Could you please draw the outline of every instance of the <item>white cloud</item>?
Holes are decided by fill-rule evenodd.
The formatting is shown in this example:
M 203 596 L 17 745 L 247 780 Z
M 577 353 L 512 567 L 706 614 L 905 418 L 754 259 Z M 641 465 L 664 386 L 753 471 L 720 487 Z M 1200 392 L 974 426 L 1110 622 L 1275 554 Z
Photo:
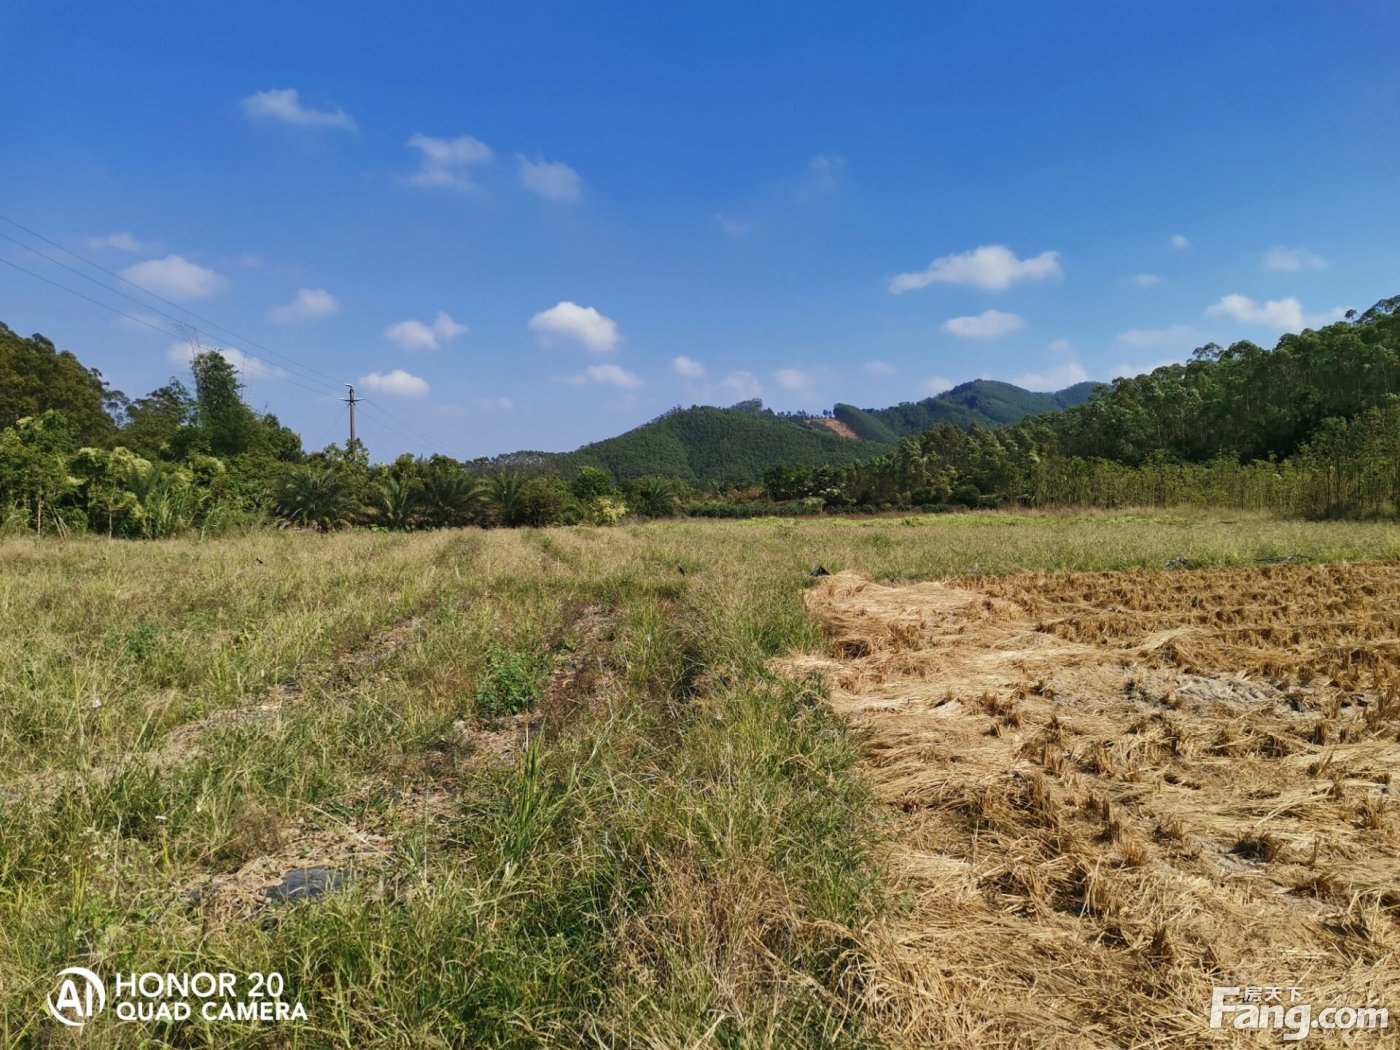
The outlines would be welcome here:
M 893 366 L 881 360 L 872 360 L 864 364 L 864 368 L 866 372 L 872 375 L 887 376 L 894 375 L 896 370 Z
M 1178 250 L 1183 250 L 1189 247 L 1190 243 L 1189 239 L 1180 233 L 1171 235 L 1169 240 L 1172 247 Z
M 713 218 L 723 231 L 730 236 L 741 236 L 748 231 L 747 223 L 721 213 L 716 213 Z
M 240 377 L 246 381 L 270 378 L 286 378 L 288 374 L 284 369 L 236 349 L 214 346 L 201 346 L 197 348 L 186 342 L 170 344 L 166 358 L 173 364 L 187 366 L 192 362 L 196 352 L 211 351 L 218 353 L 239 373 Z
M 1005 245 L 980 246 L 973 250 L 936 259 L 924 270 L 899 274 L 890 280 L 888 288 L 893 295 L 940 283 L 971 286 L 984 290 L 1003 290 L 1021 281 L 1039 281 L 1064 276 L 1057 251 L 1046 251 L 1032 258 L 1020 259 Z
M 1047 349 L 1052 352 L 1062 354 L 1072 352 L 1074 348 L 1073 342 L 1067 338 L 1062 337 L 1053 340 L 1047 344 Z
M 1158 275 L 1149 273 L 1140 273 L 1133 276 L 1131 280 L 1136 287 L 1145 289 L 1156 286 L 1162 282 L 1162 278 Z
M 304 288 L 299 290 L 290 302 L 273 308 L 268 313 L 269 319 L 276 323 L 283 324 L 324 318 L 332 315 L 340 310 L 340 304 L 332 294 L 323 289 L 308 289 Z
M 551 346 L 556 339 L 580 343 L 592 352 L 601 353 L 614 351 L 621 339 L 616 323 L 592 307 L 583 307 L 569 301 L 561 301 L 556 305 L 533 316 L 528 323 L 529 329 L 534 332 L 542 345 Z
M 473 401 L 473 406 L 484 412 L 505 413 L 513 411 L 515 407 L 513 400 L 506 397 L 496 397 L 492 398 L 478 398 Z
M 582 181 L 577 172 L 568 165 L 560 162 L 549 162 L 542 160 L 532 162 L 522 155 L 518 155 L 519 174 L 522 185 L 546 200 L 558 202 L 576 202 L 583 198 Z
M 792 368 L 784 368 L 777 371 L 774 375 L 775 380 L 782 388 L 791 392 L 806 394 L 811 393 L 813 384 L 813 377 L 800 370 Z
M 762 394 L 762 386 L 756 376 L 747 371 L 736 371 L 730 373 L 720 382 L 720 386 L 723 391 L 741 400 L 746 400 L 758 397 Z
M 430 389 L 429 384 L 421 378 L 413 375 L 402 369 L 395 369 L 387 373 L 374 372 L 360 378 L 359 384 L 372 392 L 406 397 L 419 398 L 426 396 Z
M 469 331 L 468 326 L 455 322 L 445 311 L 438 311 L 432 325 L 413 319 L 405 320 L 389 326 L 385 330 L 386 337 L 405 350 L 440 350 L 445 343 Z
M 134 253 L 142 252 L 147 250 L 151 247 L 143 243 L 127 232 L 121 232 L 99 237 L 91 237 L 87 239 L 86 243 L 89 248 L 94 250 L 109 249 Z
M 172 300 L 186 301 L 209 297 L 223 290 L 228 283 L 212 269 L 200 266 L 178 255 L 173 254 L 160 259 L 148 260 L 125 268 L 121 273 L 126 280 L 156 294 Z
M 1328 261 L 1322 257 L 1303 248 L 1291 248 L 1276 246 L 1264 251 L 1262 258 L 1263 268 L 1270 271 L 1295 272 L 1305 269 L 1322 269 L 1329 265 Z
M 1210 316 L 1226 317 L 1244 323 L 1253 324 L 1280 331 L 1299 331 L 1305 328 L 1317 327 L 1341 319 L 1345 312 L 1346 307 L 1339 307 L 1321 314 L 1306 314 L 1298 298 L 1291 297 L 1263 302 L 1238 294 L 1225 295 L 1205 312 Z
M 479 188 L 470 176 L 469 168 L 489 162 L 494 156 L 493 151 L 483 142 L 469 135 L 449 139 L 437 138 L 417 133 L 406 142 L 409 147 L 419 150 L 421 154 L 419 169 L 405 177 L 407 184 L 422 187 L 451 189 L 461 191 L 474 191 Z
M 1017 331 L 1026 325 L 1024 319 L 1015 314 L 989 309 L 979 315 L 955 317 L 941 325 L 943 331 L 965 338 L 995 338 Z
M 955 384 L 949 379 L 939 376 L 933 376 L 926 379 L 922 385 L 923 390 L 927 391 L 931 395 L 935 395 L 943 393 L 951 389 Z
M 1200 332 L 1188 325 L 1177 324 L 1161 329 L 1132 329 L 1122 332 L 1116 337 L 1118 342 L 1126 345 L 1143 348 L 1167 345 L 1198 345 L 1203 338 Z
M 251 119 L 274 120 L 300 127 L 331 127 L 353 130 L 357 129 L 355 122 L 343 109 L 319 110 L 303 106 L 299 100 L 299 92 L 295 89 L 281 89 L 260 92 L 243 99 L 241 105 L 246 115 Z
M 835 154 L 817 154 L 808 161 L 806 179 L 795 189 L 798 200 L 807 201 L 832 194 L 840 188 L 845 168 L 845 158 Z
M 1029 372 L 1021 374 L 1009 380 L 1012 384 L 1034 391 L 1054 392 L 1084 381 L 1088 379 L 1088 375 L 1081 365 L 1075 362 L 1069 362 L 1044 372 Z
M 644 381 L 638 376 L 613 363 L 588 366 L 585 370 L 584 375 L 590 381 L 607 384 L 627 389 L 639 389 L 645 385 Z
M 1179 363 L 1172 360 L 1161 360 L 1145 365 L 1137 365 L 1126 363 L 1121 363 L 1113 367 L 1111 374 L 1111 378 L 1131 377 L 1150 373 L 1161 367 Z
M 682 354 L 672 359 L 672 369 L 676 374 L 685 378 L 694 379 L 702 378 L 705 374 L 705 368 L 701 363 Z

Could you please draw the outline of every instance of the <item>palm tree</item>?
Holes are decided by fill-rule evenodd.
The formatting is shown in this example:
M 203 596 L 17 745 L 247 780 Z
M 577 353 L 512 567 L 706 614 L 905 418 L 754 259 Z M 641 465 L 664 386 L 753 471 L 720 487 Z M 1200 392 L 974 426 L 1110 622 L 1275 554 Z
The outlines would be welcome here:
M 498 519 L 502 522 L 508 524 L 514 523 L 522 490 L 525 482 L 516 472 L 506 471 L 491 476 L 491 497 Z
M 376 484 L 373 495 L 374 506 L 382 522 L 391 529 L 408 529 L 414 524 L 417 513 L 421 505 L 421 492 L 416 479 L 396 477 L 390 474 Z
M 652 475 L 637 479 L 633 486 L 633 497 L 636 501 L 638 510 L 643 516 L 655 518 L 671 516 L 675 513 L 680 496 L 679 486 L 673 478 Z
M 326 530 L 352 523 L 357 509 L 349 483 L 339 472 L 323 466 L 306 464 L 294 467 L 284 477 L 274 497 L 273 510 L 278 517 L 289 523 Z
M 465 525 L 478 520 L 487 500 L 487 487 L 481 479 L 459 468 L 445 464 L 432 464 L 423 472 L 423 483 L 420 495 L 423 514 L 428 524 L 437 527 L 451 527 Z

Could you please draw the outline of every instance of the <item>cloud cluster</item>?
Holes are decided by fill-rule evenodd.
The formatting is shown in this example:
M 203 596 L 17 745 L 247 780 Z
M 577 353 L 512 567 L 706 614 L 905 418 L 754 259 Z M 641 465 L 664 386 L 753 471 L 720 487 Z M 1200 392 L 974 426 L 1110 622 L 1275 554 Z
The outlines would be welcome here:
M 845 165 L 845 158 L 835 154 L 818 154 L 809 159 L 805 180 L 796 187 L 795 195 L 799 201 L 810 201 L 835 193 L 840 187 L 844 175 Z
M 334 295 L 324 289 L 313 289 L 301 288 L 290 302 L 273 308 L 268 313 L 268 318 L 278 325 L 325 318 L 338 312 L 340 305 Z
M 733 237 L 738 237 L 747 233 L 749 228 L 747 223 L 722 213 L 717 213 L 712 217 L 722 231 Z
M 1197 346 L 1203 338 L 1197 330 L 1188 325 L 1176 324 L 1162 329 L 1130 329 L 1117 335 L 1117 341 L 1125 345 L 1141 348 L 1164 346 Z
M 372 392 L 389 395 L 419 398 L 426 396 L 430 390 L 429 384 L 421 378 L 413 375 L 402 369 L 395 369 L 387 373 L 372 372 L 360 378 L 359 383 L 363 388 Z
M 301 105 L 297 89 L 276 89 L 257 93 L 242 100 L 243 111 L 250 119 L 276 121 L 303 128 L 338 128 L 352 131 L 356 129 L 356 122 L 343 109 L 321 110 Z
M 592 307 L 584 307 L 570 301 L 561 301 L 553 307 L 535 314 L 528 323 L 529 330 L 534 332 L 542 345 L 550 346 L 559 341 L 577 343 L 594 353 L 606 353 L 616 349 L 621 339 L 616 323 Z
M 1082 366 L 1075 362 L 1069 362 L 1055 368 L 1042 372 L 1027 372 L 1016 376 L 1009 381 L 1016 385 L 1032 391 L 1054 392 L 1087 380 L 1089 376 Z
M 413 186 L 448 189 L 471 193 L 479 188 L 470 173 L 473 168 L 491 161 L 495 154 L 485 143 L 469 135 L 446 139 L 415 133 L 407 142 L 408 146 L 420 152 L 419 168 L 406 176 L 404 181 Z
M 774 373 L 774 378 L 781 387 L 789 392 L 801 394 L 810 394 L 813 389 L 813 376 L 796 368 L 783 368 Z
M 189 301 L 210 297 L 224 290 L 228 282 L 215 271 L 192 262 L 177 254 L 172 254 L 160 259 L 147 260 L 125 268 L 120 274 L 128 281 L 159 296 L 175 301 Z
M 1295 272 L 1305 269 L 1323 269 L 1329 265 L 1328 261 L 1319 255 L 1303 248 L 1291 248 L 1276 246 L 1265 251 L 1262 258 L 1262 264 L 1265 270 L 1281 272 Z
M 582 180 L 576 171 L 564 162 L 532 161 L 520 154 L 518 158 L 520 181 L 523 186 L 544 199 L 555 202 L 570 203 L 580 201 L 583 196 Z
M 433 351 L 441 349 L 444 344 L 469 331 L 468 326 L 455 322 L 451 316 L 443 311 L 438 311 L 432 325 L 413 319 L 405 320 L 389 326 L 385 330 L 386 338 L 408 351 L 426 350 Z
M 91 237 L 87 239 L 86 243 L 89 248 L 94 250 L 109 249 L 133 253 L 138 253 L 148 250 L 149 246 L 140 241 L 131 234 L 126 232 L 121 232 L 99 237 Z
M 638 376 L 626 370 L 615 364 L 608 363 L 588 366 L 583 373 L 586 379 L 593 382 L 606 384 L 628 389 L 639 389 L 645 385 L 644 381 Z
M 924 270 L 899 274 L 890 280 L 888 289 L 894 295 L 938 284 L 963 285 L 989 291 L 1003 290 L 1017 283 L 1028 281 L 1041 281 L 1064 276 L 1057 251 L 1046 251 L 1037 256 L 1024 259 L 1019 258 L 1006 245 L 990 245 L 936 259 Z
M 720 382 L 719 386 L 727 394 L 739 400 L 747 400 L 758 397 L 762 394 L 762 386 L 759 380 L 750 372 L 741 370 L 729 373 Z
M 942 325 L 942 331 L 964 338 L 984 339 L 995 338 L 1012 333 L 1024 327 L 1025 323 L 1024 319 L 1018 315 L 993 309 L 989 309 L 978 315 L 954 317 Z
M 1261 302 L 1241 294 L 1230 294 L 1223 297 L 1206 311 L 1209 316 L 1229 318 L 1243 323 L 1254 324 L 1280 330 L 1300 330 L 1307 325 L 1301 302 L 1295 296 Z
M 682 354 L 672 359 L 672 370 L 678 376 L 689 379 L 696 379 L 703 378 L 705 374 L 705 368 L 701 363 Z

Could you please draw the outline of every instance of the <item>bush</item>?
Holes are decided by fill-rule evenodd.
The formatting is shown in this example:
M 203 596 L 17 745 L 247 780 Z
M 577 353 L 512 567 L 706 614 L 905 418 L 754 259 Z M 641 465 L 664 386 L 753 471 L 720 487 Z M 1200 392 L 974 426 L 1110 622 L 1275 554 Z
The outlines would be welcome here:
M 761 517 L 795 517 L 821 514 L 820 500 L 815 505 L 804 500 L 785 502 L 757 501 L 742 503 L 712 503 L 693 505 L 686 509 L 687 516 L 703 518 L 734 519 Z
M 476 716 L 484 720 L 492 720 L 527 710 L 541 699 L 553 662 L 550 653 L 530 648 L 515 649 L 493 648 L 487 652 L 486 666 L 476 686 L 473 699 Z

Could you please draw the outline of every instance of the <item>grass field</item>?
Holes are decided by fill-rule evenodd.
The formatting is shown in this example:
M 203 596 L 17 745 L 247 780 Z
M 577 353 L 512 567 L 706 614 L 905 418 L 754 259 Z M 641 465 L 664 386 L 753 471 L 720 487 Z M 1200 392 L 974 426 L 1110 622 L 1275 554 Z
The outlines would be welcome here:
M 904 519 L 662 524 L 619 528 L 426 533 L 262 534 L 209 542 L 0 542 L 0 1041 L 6 1045 L 433 1046 L 859 1046 L 918 1040 L 934 1029 L 912 1001 L 930 989 L 896 975 L 891 940 L 915 913 L 889 843 L 904 834 L 880 778 L 869 773 L 869 741 L 828 703 L 829 677 L 787 673 L 792 653 L 827 654 L 831 625 L 807 605 L 813 565 L 887 582 L 1038 572 L 1150 569 L 1149 581 L 1172 581 L 1195 567 L 1384 560 L 1400 557 L 1400 528 L 1387 524 L 1318 524 L 1235 517 L 962 515 Z M 42 1009 L 58 969 L 75 963 L 106 971 L 279 971 L 310 1017 L 293 1025 L 118 1023 L 104 1015 L 78 1035 L 59 1028 Z M 330 891 L 307 901 L 273 902 L 267 893 L 286 873 L 310 867 L 329 870 Z M 1046 637 L 1105 638 L 1112 627 L 1083 616 Z M 982 1045 L 1026 1045 L 1011 1027 L 986 1026 Z

